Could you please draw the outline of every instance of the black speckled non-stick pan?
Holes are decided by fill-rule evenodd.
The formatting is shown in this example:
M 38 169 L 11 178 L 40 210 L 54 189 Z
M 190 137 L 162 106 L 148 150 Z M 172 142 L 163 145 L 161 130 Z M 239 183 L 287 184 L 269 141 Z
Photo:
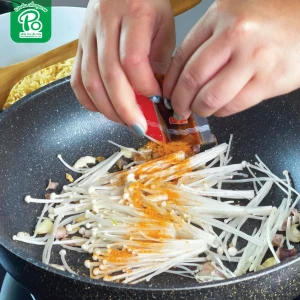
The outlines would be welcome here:
M 70 163 L 84 155 L 107 156 L 118 150 L 106 141 L 109 139 L 130 147 L 138 147 L 147 141 L 136 137 L 125 127 L 112 123 L 99 114 L 86 111 L 77 101 L 70 87 L 69 79 L 64 79 L 47 86 L 27 96 L 21 101 L 0 114 L 0 262 L 12 276 L 34 294 L 37 300 L 62 299 L 205 299 L 292 299 L 300 293 L 300 257 L 298 256 L 275 267 L 229 280 L 200 284 L 191 279 L 165 274 L 153 279 L 150 283 L 143 283 L 135 285 L 126 285 L 93 280 L 86 275 L 72 275 L 47 266 L 41 263 L 42 248 L 13 241 L 11 236 L 20 231 L 32 232 L 42 206 L 24 203 L 24 195 L 43 196 L 49 179 L 64 183 L 66 170 L 55 157 L 61 153 Z M 300 91 L 268 101 L 258 106 L 240 114 L 224 119 L 211 118 L 210 123 L 219 143 L 228 141 L 230 133 L 234 135 L 232 154 L 235 161 L 253 161 L 255 153 L 259 155 L 275 173 L 279 174 L 286 169 L 290 171 L 296 188 L 300 189 Z M 84 256 L 69 253 L 70 265 L 75 266 L 80 274 L 84 274 L 86 270 L 83 266 Z M 278 205 L 283 196 L 274 192 L 265 203 Z M 57 248 L 54 248 L 53 262 L 58 261 Z

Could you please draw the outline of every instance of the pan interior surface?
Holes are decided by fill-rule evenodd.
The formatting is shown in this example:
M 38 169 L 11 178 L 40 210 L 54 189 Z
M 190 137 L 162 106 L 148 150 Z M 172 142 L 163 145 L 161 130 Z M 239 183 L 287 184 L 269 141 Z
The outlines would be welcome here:
M 21 231 L 32 233 L 38 217 L 42 209 L 42 205 L 25 203 L 24 198 L 27 195 L 44 198 L 45 192 L 49 179 L 60 183 L 58 190 L 68 183 L 64 177 L 68 170 L 57 160 L 57 155 L 61 154 L 66 161 L 72 164 L 79 158 L 86 155 L 99 156 L 108 156 L 119 150 L 106 141 L 111 140 L 125 146 L 137 148 L 146 143 L 146 140 L 135 137 L 126 127 L 114 123 L 108 120 L 100 114 L 87 111 L 78 103 L 70 87 L 68 78 L 50 85 L 30 95 L 6 111 L 0 114 L 0 179 L 0 244 L 4 245 L 7 249 L 30 262 L 37 264 L 41 261 L 42 247 L 12 241 L 12 236 Z M 293 179 L 296 190 L 300 188 L 300 150 L 299 143 L 300 123 L 299 90 L 291 94 L 283 96 L 276 100 L 271 100 L 247 111 L 225 119 L 211 118 L 210 123 L 219 143 L 228 142 L 230 133 L 234 136 L 232 149 L 233 163 L 245 160 L 253 162 L 256 153 L 267 164 L 274 173 L 282 177 L 282 170 L 289 170 Z M 154 278 L 148 283 L 140 283 L 137 287 L 146 288 L 181 288 L 194 287 L 199 285 L 195 280 L 168 274 L 163 274 Z M 68 262 L 78 273 L 87 275 L 87 270 L 83 265 L 84 260 L 91 256 L 68 251 Z M 273 189 L 263 205 L 278 205 L 284 196 L 278 189 Z M 60 248 L 54 247 L 51 263 L 60 263 L 58 252 Z M 254 227 L 244 226 L 245 232 L 252 233 Z

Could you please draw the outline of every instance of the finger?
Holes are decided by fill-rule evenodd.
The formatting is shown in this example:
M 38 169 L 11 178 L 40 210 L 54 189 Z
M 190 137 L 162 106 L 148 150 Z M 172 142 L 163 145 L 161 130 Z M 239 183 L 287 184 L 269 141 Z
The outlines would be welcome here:
M 82 50 L 81 46 L 78 46 L 78 48 L 76 56 L 73 64 L 70 83 L 75 95 L 81 104 L 87 109 L 94 112 L 98 111 L 97 107 L 95 106 L 89 96 L 86 92 L 82 81 L 81 67 L 82 59 Z
M 211 115 L 220 109 L 235 98 L 237 95 L 245 86 L 251 79 L 253 75 L 253 69 L 250 64 L 246 64 L 248 63 L 242 59 L 232 57 L 229 63 L 214 77 L 202 88 L 195 98 L 191 106 L 191 110 L 196 114 L 200 116 L 207 117 Z
M 154 76 L 154 74 L 150 64 L 149 57 L 152 39 L 154 34 L 155 16 L 151 14 L 147 14 L 134 18 L 130 15 L 123 18 L 121 27 L 120 42 L 120 58 L 122 67 L 130 82 L 140 95 L 141 94 L 147 96 L 161 96 L 161 90 L 157 81 Z
M 227 64 L 231 54 L 231 51 L 224 37 L 214 38 L 213 38 L 204 43 L 194 54 L 187 63 L 173 91 L 171 98 L 174 111 L 179 115 L 186 118 L 191 114 L 191 105 L 196 96 L 201 88 Z
M 171 62 L 173 52 L 176 46 L 175 20 L 171 10 L 170 9 L 170 14 L 166 13 L 163 20 L 162 20 L 154 37 L 152 42 L 149 59 L 152 69 L 155 74 L 166 74 Z
M 206 23 L 204 16 L 192 29 L 188 34 L 180 46 L 177 50 L 172 60 L 169 68 L 167 72 L 164 80 L 163 89 L 164 97 L 168 98 L 170 99 L 173 93 L 174 88 L 186 64 L 197 49 L 211 37 L 213 33 L 213 23 Z
M 100 72 L 98 66 L 97 43 L 95 37 L 91 36 L 88 40 L 83 49 L 82 67 L 82 80 L 86 91 L 93 103 L 97 108 L 97 110 L 109 119 L 115 122 L 122 123 L 123 122 L 116 112 L 109 99 L 103 84 L 100 76 Z
M 247 109 L 258 104 L 265 99 L 269 97 L 266 93 L 264 87 L 261 83 L 257 78 L 253 78 L 239 93 L 232 101 L 228 103 L 213 114 L 219 117 L 224 117 L 232 115 Z
M 129 126 L 139 135 L 144 135 L 147 130 L 147 124 L 144 116 L 137 103 L 133 89 L 124 72 L 120 64 L 119 53 L 120 22 L 111 18 L 109 24 L 102 24 L 98 27 L 97 37 L 98 53 L 98 61 L 101 77 L 107 93 L 115 110 L 123 121 Z M 100 33 L 99 28 L 102 27 Z

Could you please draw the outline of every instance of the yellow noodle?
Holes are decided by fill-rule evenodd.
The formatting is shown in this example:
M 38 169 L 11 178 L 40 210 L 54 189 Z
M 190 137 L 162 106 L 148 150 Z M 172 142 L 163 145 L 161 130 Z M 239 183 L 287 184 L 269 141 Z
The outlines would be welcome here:
M 52 82 L 71 75 L 71 71 L 74 60 L 74 58 L 71 58 L 65 61 L 51 66 L 29 75 L 24 78 L 17 83 L 15 85 L 12 89 L 10 93 L 4 106 L 4 108 L 7 108 L 13 104 L 26 95 L 42 87 L 43 86 Z

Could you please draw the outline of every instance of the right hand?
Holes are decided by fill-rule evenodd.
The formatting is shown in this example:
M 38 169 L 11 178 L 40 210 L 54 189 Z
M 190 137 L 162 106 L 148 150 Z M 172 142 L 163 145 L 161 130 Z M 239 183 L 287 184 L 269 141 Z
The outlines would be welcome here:
M 216 0 L 207 12 L 192 29 L 176 52 L 165 78 L 163 88 L 164 96 L 171 100 L 176 117 L 185 119 L 189 117 L 191 113 L 204 117 L 215 115 L 221 117 L 229 116 L 249 108 L 267 99 L 290 92 L 300 87 L 300 61 L 299 57 L 300 49 L 300 20 L 299 16 L 300 0 L 261 0 L 257 1 L 243 0 Z
M 154 74 L 165 74 L 170 63 L 175 44 L 175 33 L 173 12 L 169 0 L 90 0 L 79 39 L 79 45 L 71 76 L 71 85 L 81 104 L 87 109 L 100 112 L 108 118 L 113 121 L 125 124 L 132 128 L 137 134 L 142 135 L 147 131 L 147 124 L 144 116 L 136 102 L 134 91 L 147 97 L 156 96 L 161 96 L 161 90 Z

